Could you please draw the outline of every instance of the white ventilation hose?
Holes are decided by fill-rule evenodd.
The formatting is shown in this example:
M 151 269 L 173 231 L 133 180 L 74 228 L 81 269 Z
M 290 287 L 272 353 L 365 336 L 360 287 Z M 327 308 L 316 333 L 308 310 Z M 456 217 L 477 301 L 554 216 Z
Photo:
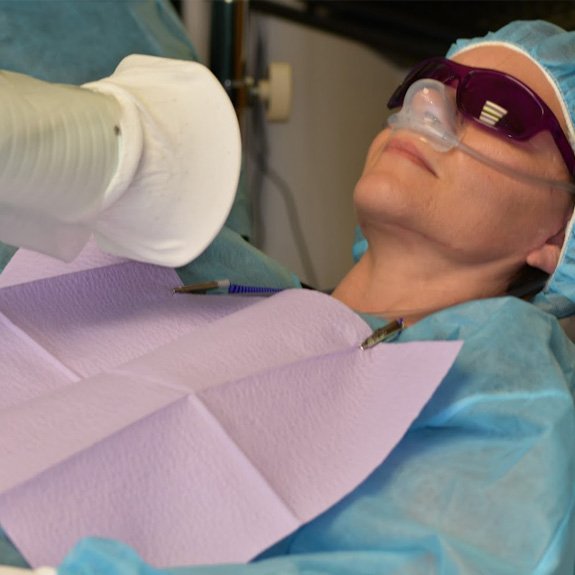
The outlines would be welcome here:
M 70 259 L 76 255 L 90 235 L 89 225 L 105 205 L 104 193 L 117 167 L 120 136 L 118 132 L 120 107 L 114 98 L 76 87 L 48 83 L 20 74 L 0 71 L 0 240 L 10 244 L 37 249 L 63 259 Z
M 211 242 L 223 226 L 232 206 L 238 183 L 241 159 L 241 139 L 235 111 L 223 87 L 210 71 L 199 63 L 136 55 L 125 58 L 110 77 L 79 87 L 46 83 L 23 75 L 6 72 L 0 76 L 0 241 L 29 248 L 69 261 L 76 256 L 93 233 L 101 249 L 115 255 L 145 262 L 174 267 L 184 265 L 199 255 Z

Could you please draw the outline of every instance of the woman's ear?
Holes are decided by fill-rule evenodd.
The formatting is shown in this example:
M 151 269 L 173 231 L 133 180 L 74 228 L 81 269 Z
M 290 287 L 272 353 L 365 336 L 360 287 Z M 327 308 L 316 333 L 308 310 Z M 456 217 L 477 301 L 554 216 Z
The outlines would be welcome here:
M 559 261 L 562 246 L 565 239 L 565 232 L 563 228 L 562 230 L 547 240 L 547 242 L 540 247 L 535 249 L 528 254 L 525 262 L 532 267 L 540 269 L 548 274 L 552 274 L 555 270 Z
M 527 256 L 526 263 L 532 267 L 540 269 L 551 275 L 555 270 L 558 263 L 561 250 L 557 245 L 545 244 L 540 248 L 533 251 Z

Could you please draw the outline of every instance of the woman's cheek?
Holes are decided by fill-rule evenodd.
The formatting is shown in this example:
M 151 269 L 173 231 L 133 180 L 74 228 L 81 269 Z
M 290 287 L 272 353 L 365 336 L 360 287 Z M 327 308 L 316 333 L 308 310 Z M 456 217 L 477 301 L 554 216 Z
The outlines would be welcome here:
M 390 136 L 390 129 L 386 128 L 379 133 L 372 142 L 368 150 L 364 167 L 364 172 L 377 163 L 378 160 L 381 155 Z

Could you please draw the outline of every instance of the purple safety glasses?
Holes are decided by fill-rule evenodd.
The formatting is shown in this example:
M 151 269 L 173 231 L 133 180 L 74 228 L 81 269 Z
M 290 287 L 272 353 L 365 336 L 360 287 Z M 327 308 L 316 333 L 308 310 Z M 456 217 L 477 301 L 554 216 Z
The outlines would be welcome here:
M 427 78 L 436 80 L 448 85 L 457 82 L 456 93 L 456 105 L 463 116 L 507 138 L 519 141 L 526 141 L 542 131 L 549 131 L 553 138 L 571 175 L 575 175 L 575 154 L 556 117 L 542 99 L 527 86 L 512 76 L 499 71 L 466 66 L 440 57 L 425 60 L 413 68 L 388 101 L 388 108 L 401 107 L 406 93 L 410 86 L 418 80 Z

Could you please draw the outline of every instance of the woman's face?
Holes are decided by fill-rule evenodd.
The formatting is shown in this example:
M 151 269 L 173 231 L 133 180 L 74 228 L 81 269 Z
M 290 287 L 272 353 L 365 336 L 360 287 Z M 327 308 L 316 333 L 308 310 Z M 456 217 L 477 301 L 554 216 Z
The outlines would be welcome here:
M 363 173 L 357 184 L 354 197 L 359 221 L 370 243 L 377 241 L 378 233 L 400 232 L 413 240 L 422 240 L 449 259 L 465 265 L 489 262 L 496 260 L 519 266 L 526 261 L 530 253 L 561 232 L 569 212 L 572 201 L 568 193 L 555 189 L 530 185 L 506 176 L 483 164 L 456 148 L 446 152 L 437 151 L 415 134 L 408 131 L 393 132 L 386 128 L 376 137 L 369 150 Z M 520 143 L 506 140 L 469 121 L 464 121 L 462 141 L 483 154 L 524 172 L 551 179 L 568 181 L 568 172 L 550 134 L 544 131 L 527 142 Z M 480 46 L 453 58 L 464 65 L 494 69 L 509 73 L 531 87 L 549 106 L 565 129 L 559 102 L 549 82 L 535 64 L 524 55 L 504 47 Z

